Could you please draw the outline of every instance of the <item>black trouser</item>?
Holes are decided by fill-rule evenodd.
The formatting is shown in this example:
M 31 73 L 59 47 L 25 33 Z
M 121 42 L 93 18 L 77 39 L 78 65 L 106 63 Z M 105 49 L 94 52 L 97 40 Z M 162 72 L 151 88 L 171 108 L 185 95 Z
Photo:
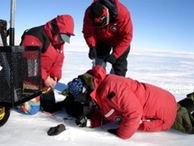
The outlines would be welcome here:
M 117 59 L 115 64 L 112 65 L 112 69 L 114 70 L 114 74 L 122 76 L 125 76 L 127 71 L 127 59 L 130 49 L 130 45 L 127 50 Z M 110 54 L 111 50 L 113 47 L 101 42 L 97 42 L 96 48 L 97 54 L 97 58 L 105 60 Z
M 64 101 L 58 102 L 56 104 L 55 99 L 54 91 L 52 90 L 47 93 L 43 94 L 42 93 L 40 100 L 41 110 L 44 111 L 52 113 L 56 112 L 60 110 L 64 107 Z

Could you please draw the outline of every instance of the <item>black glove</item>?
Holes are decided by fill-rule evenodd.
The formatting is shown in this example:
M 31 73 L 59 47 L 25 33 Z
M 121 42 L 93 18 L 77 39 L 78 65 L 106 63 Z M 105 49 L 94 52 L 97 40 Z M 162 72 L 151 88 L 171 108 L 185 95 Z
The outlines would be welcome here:
M 117 135 L 116 132 L 117 134 L 117 129 L 108 129 L 107 131 L 112 134 Z
M 96 50 L 96 48 L 95 47 L 91 47 L 89 51 L 89 54 L 88 55 L 90 59 L 95 59 L 97 55 Z
M 115 56 L 111 54 L 112 55 L 110 55 L 104 60 L 107 62 L 112 63 L 110 64 L 115 64 L 117 59 L 116 58 Z
M 87 117 L 83 116 L 79 117 L 78 117 L 75 122 L 79 127 L 86 127 L 87 125 Z
M 65 125 L 61 124 L 55 127 L 51 127 L 47 132 L 48 135 L 51 136 L 57 135 L 64 131 L 65 129 L 66 131 Z

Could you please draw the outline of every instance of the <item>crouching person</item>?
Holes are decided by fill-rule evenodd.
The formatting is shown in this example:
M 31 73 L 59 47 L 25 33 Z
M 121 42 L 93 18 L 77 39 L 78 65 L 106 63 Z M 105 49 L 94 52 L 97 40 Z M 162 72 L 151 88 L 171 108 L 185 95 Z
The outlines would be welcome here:
M 70 94 L 66 100 L 70 100 L 81 104 L 82 108 L 79 109 L 79 113 L 82 109 L 82 115 L 78 115 L 74 114 L 74 115 L 78 116 L 76 123 L 81 127 L 87 126 L 92 128 L 95 127 L 100 126 L 104 123 L 109 122 L 113 122 L 119 125 L 119 129 L 108 129 L 109 132 L 116 135 L 121 138 L 125 139 L 129 138 L 138 130 L 150 132 L 159 131 L 165 131 L 172 127 L 173 124 L 176 117 L 176 101 L 173 95 L 167 91 L 153 85 L 148 84 L 139 82 L 130 78 L 127 78 L 115 75 L 107 74 L 103 67 L 97 65 L 91 70 L 90 70 L 84 74 L 79 76 L 68 83 L 68 89 L 64 91 L 64 94 Z M 72 113 L 73 108 L 69 109 Z M 76 107 L 73 112 L 75 112 Z
M 189 94 L 188 94 L 186 98 L 183 99 L 177 103 L 177 114 L 176 119 L 174 123 L 172 128 L 173 128 L 182 132 L 190 134 L 194 134 L 194 92 Z
M 41 51 L 41 76 L 43 83 L 43 87 L 48 88 L 54 88 L 59 80 L 61 79 L 62 73 L 62 68 L 64 60 L 64 47 L 65 43 L 69 43 L 70 41 L 70 37 L 74 35 L 74 21 L 72 16 L 68 15 L 60 15 L 55 18 L 47 22 L 46 24 L 39 26 L 31 28 L 25 31 L 23 35 L 22 34 L 21 46 L 39 46 Z M 54 95 L 53 91 L 51 91 L 47 94 L 45 94 L 19 106 L 18 107 L 17 109 L 21 112 L 27 114 L 32 115 L 36 113 L 40 110 L 40 105 L 44 110 L 48 110 L 50 111 L 54 109 L 50 109 L 51 105 L 52 104 L 54 99 Z M 49 105 L 49 109 L 46 107 Z M 49 102 L 51 103 L 46 103 Z

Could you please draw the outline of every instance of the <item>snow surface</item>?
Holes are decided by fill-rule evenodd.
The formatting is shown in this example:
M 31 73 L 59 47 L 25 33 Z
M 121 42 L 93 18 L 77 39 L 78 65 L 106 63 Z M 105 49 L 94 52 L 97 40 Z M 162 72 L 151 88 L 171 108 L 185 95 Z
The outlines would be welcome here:
M 61 111 L 53 115 L 39 112 L 39 113 L 33 116 L 29 116 L 18 113 L 12 109 L 11 115 L 6 125 L 0 128 L 0 146 L 76 146 L 150 146 L 189 146 L 193 145 L 194 139 L 194 135 L 190 135 L 178 132 L 172 129 L 166 132 L 158 132 L 150 133 L 138 131 L 129 139 L 125 140 L 119 138 L 106 132 L 107 129 L 116 126 L 112 124 L 109 124 L 95 129 L 83 128 L 77 127 L 74 123 L 74 119 L 68 116 L 65 111 Z M 157 51 L 152 51 L 144 50 L 138 51 L 132 50 L 128 58 L 128 71 L 127 76 L 140 81 L 150 83 L 161 87 L 168 90 L 175 95 L 177 101 L 185 97 L 185 95 L 193 91 L 194 91 L 194 52 L 179 52 Z M 87 51 L 73 51 L 69 49 L 66 49 L 65 54 L 65 62 L 63 68 L 63 77 L 55 88 L 56 96 L 60 98 L 63 95 L 57 94 L 66 87 L 66 83 L 91 68 L 92 64 L 87 55 Z M 65 124 L 67 130 L 57 136 L 48 136 L 46 132 L 49 128 L 62 123 Z M 110 69 L 110 65 L 106 68 Z

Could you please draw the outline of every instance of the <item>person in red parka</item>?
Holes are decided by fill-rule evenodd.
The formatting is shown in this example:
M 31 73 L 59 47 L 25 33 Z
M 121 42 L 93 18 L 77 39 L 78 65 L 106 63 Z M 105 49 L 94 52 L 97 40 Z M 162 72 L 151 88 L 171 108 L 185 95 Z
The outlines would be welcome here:
M 95 0 L 86 10 L 84 18 L 83 30 L 83 34 L 87 44 L 90 47 L 88 55 L 90 59 L 95 60 L 96 65 L 100 61 L 108 62 L 112 64 L 112 70 L 114 74 L 118 75 L 125 76 L 127 71 L 127 57 L 130 50 L 130 46 L 132 39 L 132 35 L 133 31 L 131 18 L 130 13 L 126 7 L 121 3 L 117 0 Z
M 74 25 L 73 18 L 69 15 L 61 15 L 48 22 L 44 25 L 32 28 L 25 31 L 22 37 L 21 46 L 38 46 L 41 48 L 42 56 L 41 54 L 42 60 L 42 78 L 46 87 L 52 87 L 52 88 L 56 85 L 56 81 L 60 80 L 62 72 L 62 68 L 64 57 L 63 46 L 65 42 L 69 43 L 70 39 L 70 36 L 74 35 Z
M 108 131 L 124 139 L 130 138 L 137 130 L 147 131 L 148 132 L 161 131 L 165 131 L 172 127 L 173 124 L 176 117 L 176 102 L 175 98 L 172 94 L 165 90 L 161 88 L 147 83 L 143 83 L 133 79 L 120 76 L 116 75 L 106 74 L 105 69 L 101 66 L 97 65 L 91 70 L 90 70 L 84 74 L 79 76 L 68 83 L 68 87 L 65 91 L 67 94 L 69 91 L 69 98 L 73 98 L 75 102 L 80 102 L 83 106 L 83 112 L 77 117 L 76 123 L 81 127 L 87 126 L 92 127 L 100 126 L 107 121 L 117 123 L 120 127 L 116 129 L 109 129 Z M 90 126 L 88 124 L 90 120 Z
M 44 25 L 43 25 L 26 30 L 22 36 L 21 44 L 19 45 L 24 46 L 39 46 L 41 50 L 41 71 L 42 71 L 41 75 L 43 82 L 43 87 L 50 88 L 54 88 L 57 83 L 61 78 L 62 74 L 62 67 L 64 60 L 64 49 L 63 49 L 65 42 L 70 43 L 70 37 L 74 35 L 74 21 L 72 16 L 68 15 L 58 15 L 57 17 L 51 20 Z M 30 114 L 35 113 L 37 112 L 30 112 L 30 109 L 26 109 L 26 106 L 24 106 L 20 109 L 24 112 Z M 35 100 L 38 102 L 41 100 L 37 99 Z M 29 104 L 28 107 L 32 107 Z

